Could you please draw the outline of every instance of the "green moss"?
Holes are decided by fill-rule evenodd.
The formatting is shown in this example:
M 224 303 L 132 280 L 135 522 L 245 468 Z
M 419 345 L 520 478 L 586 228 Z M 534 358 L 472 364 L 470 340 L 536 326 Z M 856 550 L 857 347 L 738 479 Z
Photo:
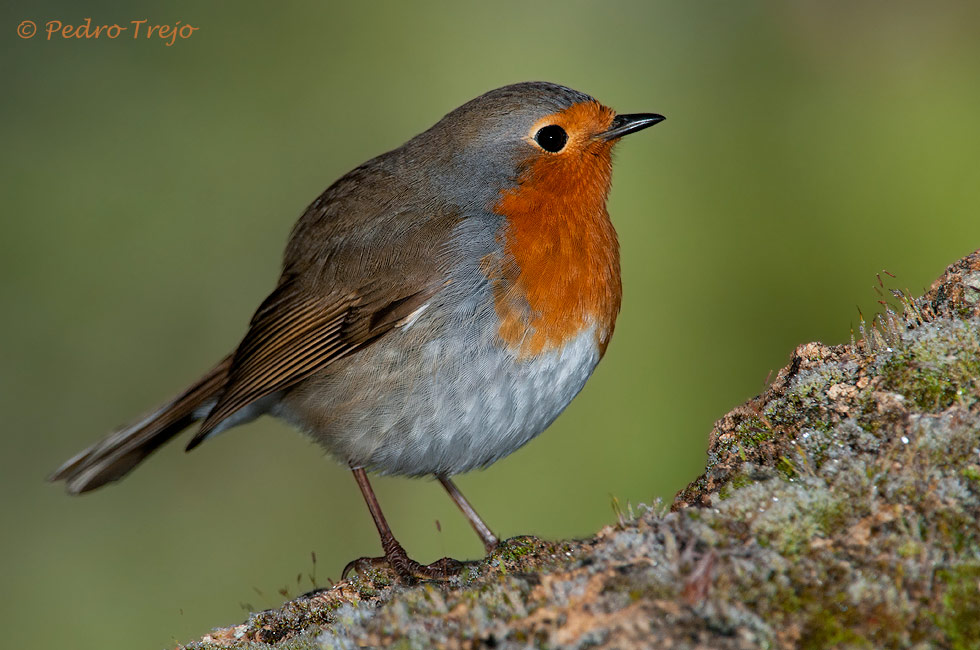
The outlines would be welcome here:
M 726 485 L 733 489 L 738 489 L 752 484 L 753 480 L 746 474 L 742 472 L 735 474 L 731 477 Z
M 564 565 L 573 560 L 578 550 L 578 545 L 568 542 L 551 542 L 542 540 L 532 536 L 520 536 L 503 541 L 494 552 L 481 566 L 486 567 L 489 572 L 495 570 L 499 573 L 519 572 L 523 573 L 536 572 L 553 569 Z M 497 560 L 497 566 L 491 569 L 494 560 Z
M 836 647 L 861 648 L 870 648 L 875 647 L 870 640 L 856 631 L 850 622 L 845 620 L 839 607 L 829 607 L 825 605 L 809 619 L 807 627 L 801 640 L 800 648 L 807 650 L 815 650 Z
M 823 533 L 828 536 L 836 536 L 848 523 L 851 517 L 850 509 L 846 505 L 843 500 L 836 499 L 829 500 L 815 507 L 812 516 L 817 528 Z
M 825 406 L 823 396 L 827 386 L 822 384 L 819 388 L 812 384 L 807 384 L 803 390 L 797 388 L 778 399 L 772 401 L 767 407 L 765 412 L 768 420 L 777 426 L 782 425 L 798 426 L 801 422 L 805 422 L 810 429 L 823 432 L 830 430 L 834 426 L 827 419 L 825 414 L 821 412 L 821 408 Z
M 971 563 L 948 569 L 942 569 L 936 572 L 936 579 L 945 585 L 945 591 L 942 598 L 942 610 L 935 618 L 936 625 L 945 633 L 951 648 L 958 650 L 974 649 L 980 646 L 980 588 L 980 563 Z
M 410 637 L 402 637 L 395 640 L 386 646 L 392 650 L 414 650 L 418 647 Z
M 962 469 L 960 473 L 963 477 L 971 481 L 975 482 L 980 483 L 980 468 L 975 465 L 970 465 Z
M 957 553 L 962 553 L 968 548 L 976 546 L 978 542 L 974 516 L 959 508 L 951 507 L 944 507 L 936 510 L 932 518 L 934 523 L 934 532 L 941 538 L 933 542 L 940 541 Z
M 460 579 L 462 583 L 467 585 L 478 579 L 481 575 L 480 569 L 477 565 L 466 564 L 463 568 L 460 574 Z
M 974 305 L 968 304 L 961 304 L 953 311 L 961 320 L 966 320 L 972 317 L 974 312 Z
M 748 417 L 736 427 L 735 431 L 738 435 L 738 442 L 748 448 L 754 447 L 764 442 L 774 439 L 775 432 L 768 422 L 758 417 Z
M 513 539 L 508 541 L 495 553 L 503 560 L 509 562 L 517 562 L 522 558 L 531 555 L 534 551 L 533 545 L 529 543 L 524 543 L 523 539 Z
M 792 461 L 785 456 L 781 456 L 777 463 L 776 469 L 785 479 L 790 480 L 798 477 L 799 473 Z
M 928 411 L 939 411 L 951 405 L 956 395 L 956 388 L 949 380 L 942 368 L 921 366 L 916 364 L 914 352 L 910 351 L 893 356 L 882 368 L 882 376 L 886 387 L 901 394 L 921 409 Z
M 826 576 L 819 582 L 798 580 L 795 576 L 785 576 L 789 579 L 767 602 L 772 607 L 770 613 L 774 620 L 780 620 L 800 626 L 800 637 L 795 647 L 812 650 L 835 647 L 862 648 L 874 647 L 870 639 L 860 633 L 863 614 L 848 603 L 847 595 L 835 581 Z
M 880 371 L 884 387 L 900 394 L 924 411 L 937 412 L 948 408 L 961 398 L 976 399 L 975 379 L 980 375 L 980 345 L 976 332 L 960 327 L 949 325 L 947 330 L 936 336 L 923 338 L 912 347 L 893 354 L 882 364 Z
M 918 557 L 921 554 L 923 546 L 921 544 L 907 538 L 896 550 L 896 552 L 900 557 L 905 559 Z
M 762 444 L 773 440 L 777 437 L 777 433 L 766 419 L 754 416 L 750 416 L 741 421 L 735 428 L 731 437 L 720 445 L 720 452 L 737 454 L 742 461 L 748 461 L 746 450 L 754 449 Z

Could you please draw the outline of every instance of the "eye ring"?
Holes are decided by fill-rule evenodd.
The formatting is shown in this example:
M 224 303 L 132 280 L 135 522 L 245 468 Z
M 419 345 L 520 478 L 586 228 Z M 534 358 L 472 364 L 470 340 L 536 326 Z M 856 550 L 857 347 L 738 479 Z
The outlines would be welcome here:
M 564 148 L 568 140 L 568 135 L 564 129 L 560 126 L 554 124 L 545 126 L 538 130 L 534 136 L 535 142 L 545 151 L 551 153 L 558 153 Z

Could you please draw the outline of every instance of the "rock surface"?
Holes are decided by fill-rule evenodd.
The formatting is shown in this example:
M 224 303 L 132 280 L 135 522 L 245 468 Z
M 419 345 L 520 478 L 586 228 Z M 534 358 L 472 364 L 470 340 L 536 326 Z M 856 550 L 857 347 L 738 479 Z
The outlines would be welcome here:
M 850 345 L 802 344 L 765 393 L 732 411 L 714 425 L 705 473 L 679 494 L 671 507 L 630 514 L 589 540 L 558 542 L 516 537 L 452 582 L 397 586 L 385 571 L 360 576 L 253 616 L 242 625 L 216 630 L 187 648 L 346 648 L 388 646 L 403 648 L 551 647 L 666 648 L 980 648 L 980 251 L 951 266 L 920 299 L 893 291 L 898 304 L 862 330 L 861 340 Z

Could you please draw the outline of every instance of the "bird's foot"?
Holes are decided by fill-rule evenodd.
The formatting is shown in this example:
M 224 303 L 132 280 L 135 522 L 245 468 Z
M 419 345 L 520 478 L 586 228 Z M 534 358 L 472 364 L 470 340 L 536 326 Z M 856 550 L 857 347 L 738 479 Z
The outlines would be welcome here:
M 411 584 L 418 580 L 447 580 L 459 574 L 463 567 L 463 563 L 451 558 L 445 557 L 428 565 L 423 565 L 413 560 L 403 553 L 392 556 L 372 557 L 362 557 L 348 563 L 342 572 L 341 579 L 346 579 L 350 572 L 364 573 L 373 570 L 388 568 L 395 573 L 400 582 L 407 584 Z
M 391 535 L 381 540 L 386 556 L 374 558 L 363 557 L 348 563 L 341 576 L 344 580 L 351 570 L 362 572 L 387 567 L 394 571 L 399 581 L 405 584 L 411 584 L 418 580 L 446 580 L 459 574 L 463 567 L 462 563 L 451 558 L 443 558 L 428 565 L 423 565 L 410 558 L 400 544 Z

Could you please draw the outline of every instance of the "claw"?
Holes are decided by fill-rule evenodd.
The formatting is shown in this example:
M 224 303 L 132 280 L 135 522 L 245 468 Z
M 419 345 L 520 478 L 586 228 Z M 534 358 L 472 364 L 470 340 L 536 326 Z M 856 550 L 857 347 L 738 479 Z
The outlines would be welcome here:
M 396 555 L 391 558 L 383 557 L 364 557 L 353 560 L 346 565 L 340 579 L 346 579 L 350 572 L 354 571 L 358 573 L 385 568 L 392 569 L 401 583 L 410 584 L 418 580 L 447 580 L 459 574 L 463 567 L 463 563 L 451 558 L 445 557 L 428 565 L 423 565 L 405 556 Z
M 390 565 L 385 557 L 363 557 L 350 561 L 344 568 L 341 575 L 341 580 L 346 580 L 351 571 L 358 573 L 363 573 L 372 569 L 388 568 Z

